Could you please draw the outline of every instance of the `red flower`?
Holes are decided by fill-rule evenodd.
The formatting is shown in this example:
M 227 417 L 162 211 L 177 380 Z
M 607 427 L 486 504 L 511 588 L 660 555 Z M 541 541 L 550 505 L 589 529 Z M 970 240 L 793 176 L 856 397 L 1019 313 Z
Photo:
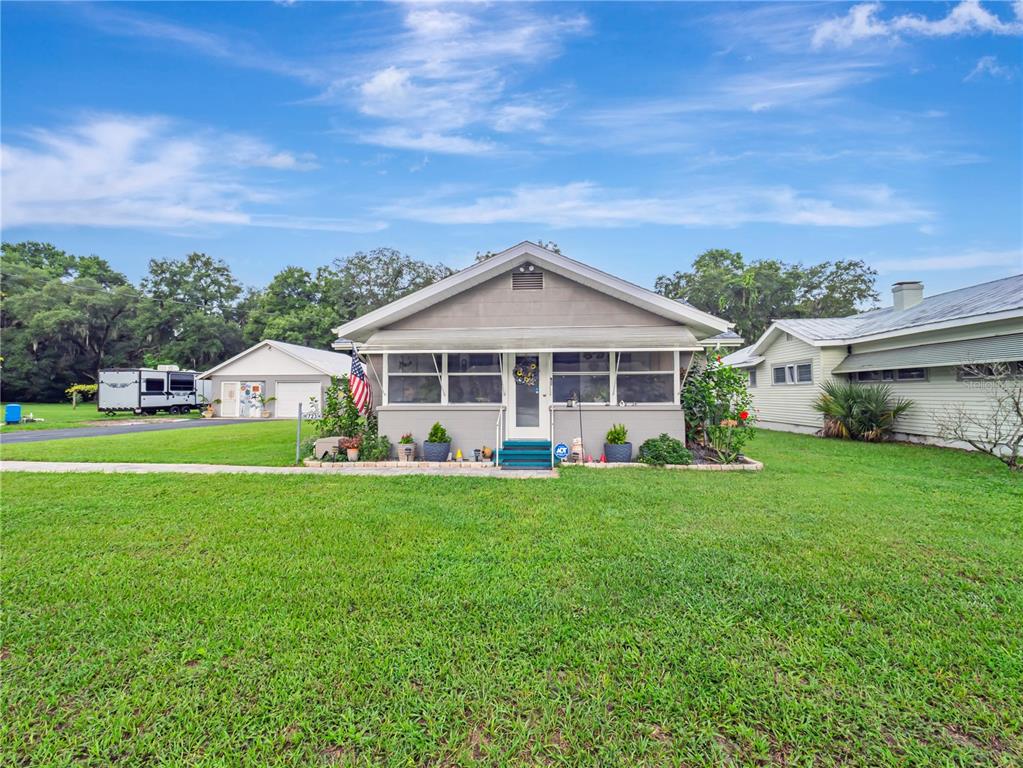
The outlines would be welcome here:
M 717 356 L 716 360 L 718 361 L 716 362 L 720 362 L 722 361 L 722 357 L 721 356 Z
M 739 415 L 739 416 L 741 420 L 745 420 L 749 418 L 749 413 L 746 411 L 742 411 Z

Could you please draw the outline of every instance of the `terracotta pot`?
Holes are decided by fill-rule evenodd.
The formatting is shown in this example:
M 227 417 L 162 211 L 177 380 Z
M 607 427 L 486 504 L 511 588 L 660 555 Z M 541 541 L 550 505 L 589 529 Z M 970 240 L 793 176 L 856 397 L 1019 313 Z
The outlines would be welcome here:
M 359 455 L 359 448 L 350 448 L 346 450 L 348 461 L 354 462 L 358 461 Z

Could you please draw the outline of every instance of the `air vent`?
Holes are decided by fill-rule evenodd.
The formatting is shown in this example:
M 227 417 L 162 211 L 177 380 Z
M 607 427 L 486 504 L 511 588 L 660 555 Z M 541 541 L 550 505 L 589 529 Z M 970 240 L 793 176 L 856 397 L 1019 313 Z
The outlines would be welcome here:
M 543 290 L 543 273 L 533 265 L 529 264 L 523 264 L 516 269 L 512 274 L 512 290 Z

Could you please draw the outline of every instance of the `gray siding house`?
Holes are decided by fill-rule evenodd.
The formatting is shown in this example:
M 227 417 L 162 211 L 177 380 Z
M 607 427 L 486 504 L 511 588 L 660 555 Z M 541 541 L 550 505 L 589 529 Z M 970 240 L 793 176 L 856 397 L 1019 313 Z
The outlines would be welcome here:
M 862 384 L 881 383 L 889 385 L 896 396 L 913 400 L 914 406 L 896 424 L 896 438 L 941 444 L 939 422 L 947 410 L 961 405 L 981 416 L 991 409 L 995 399 L 990 383 L 978 379 L 962 366 L 1004 363 L 1023 376 L 1023 274 L 924 298 L 923 283 L 902 281 L 893 286 L 892 306 L 847 317 L 775 320 L 758 341 L 723 358 L 725 363 L 748 370 L 759 427 L 813 433 L 822 427 L 822 416 L 811 407 L 825 380 L 846 379 Z
M 335 329 L 335 349 L 349 351 L 354 343 L 367 365 L 381 432 L 393 440 L 410 431 L 421 444 L 433 423 L 440 421 L 452 436 L 452 449 L 471 457 L 473 449 L 489 446 L 500 449 L 507 441 L 532 441 L 547 446 L 582 436 L 586 453 L 600 456 L 605 433 L 613 423 L 625 424 L 635 449 L 646 439 L 666 432 L 683 440 L 685 428 L 679 401 L 680 384 L 694 354 L 706 346 L 737 345 L 741 340 L 730 331 L 728 322 L 526 241 Z

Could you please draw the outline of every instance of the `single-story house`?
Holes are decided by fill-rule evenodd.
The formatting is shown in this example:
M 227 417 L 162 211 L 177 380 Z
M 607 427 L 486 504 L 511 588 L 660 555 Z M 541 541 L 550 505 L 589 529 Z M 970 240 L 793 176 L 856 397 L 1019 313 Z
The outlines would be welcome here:
M 325 389 L 330 385 L 332 377 L 348 376 L 351 368 L 351 357 L 345 354 L 273 340 L 264 340 L 201 374 L 199 378 L 212 381 L 212 399 L 222 401 L 214 407 L 216 415 L 225 417 L 260 418 L 263 407 L 259 397 L 276 399 L 266 407 L 273 416 L 279 418 L 296 418 L 301 403 L 305 414 L 314 408 L 318 411 L 323 401 Z
M 811 433 L 822 428 L 822 417 L 812 406 L 825 380 L 846 379 L 856 382 L 888 384 L 895 396 L 913 400 L 914 406 L 895 423 L 896 438 L 941 444 L 938 421 L 946 412 L 960 404 L 981 414 L 993 404 L 992 388 L 977 380 L 976 364 L 1007 363 L 1023 376 L 1023 274 L 924 298 L 922 282 L 898 282 L 893 287 L 893 306 L 845 317 L 810 319 L 784 319 L 775 321 L 755 343 L 726 356 L 722 361 L 747 370 L 759 427 Z
M 381 432 L 395 441 L 404 433 L 412 433 L 417 443 L 424 441 L 432 424 L 439 421 L 452 436 L 452 450 L 468 455 L 485 446 L 501 449 L 509 441 L 534 446 L 537 459 L 552 446 L 582 436 L 585 451 L 599 458 L 607 430 L 614 424 L 625 424 L 635 451 L 645 439 L 667 433 L 684 440 L 685 427 L 679 399 L 680 384 L 694 354 L 706 347 L 741 343 L 728 322 L 685 303 L 673 300 L 530 242 L 524 242 L 336 328 L 335 349 L 352 350 L 353 342 L 366 363 Z

